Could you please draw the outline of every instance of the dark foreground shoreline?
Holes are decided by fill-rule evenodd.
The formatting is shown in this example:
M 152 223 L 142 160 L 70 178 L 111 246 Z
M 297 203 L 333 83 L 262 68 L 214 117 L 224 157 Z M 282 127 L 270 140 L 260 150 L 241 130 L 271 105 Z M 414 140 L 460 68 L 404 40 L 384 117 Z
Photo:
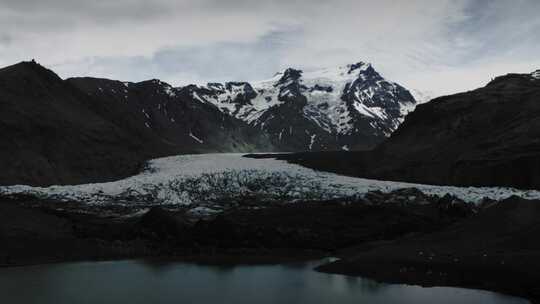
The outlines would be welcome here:
M 354 202 L 335 201 L 319 203 L 301 202 L 287 206 L 263 208 L 235 208 L 218 216 L 202 220 L 188 217 L 184 211 L 155 208 L 144 214 L 132 217 L 124 214 L 103 216 L 88 211 L 80 212 L 22 198 L 0 199 L 0 267 L 76 261 L 131 259 L 142 258 L 174 260 L 211 264 L 245 264 L 276 263 L 316 259 L 327 256 L 337 256 L 341 260 L 316 268 L 323 272 L 361 276 L 389 283 L 402 283 L 426 286 L 450 286 L 489 290 L 527 298 L 538 304 L 540 299 L 540 246 L 537 241 L 540 230 L 540 202 L 511 198 L 495 205 L 486 204 L 483 208 L 472 207 L 451 197 L 439 198 L 426 196 L 412 189 L 390 194 L 372 193 L 365 198 L 370 201 Z

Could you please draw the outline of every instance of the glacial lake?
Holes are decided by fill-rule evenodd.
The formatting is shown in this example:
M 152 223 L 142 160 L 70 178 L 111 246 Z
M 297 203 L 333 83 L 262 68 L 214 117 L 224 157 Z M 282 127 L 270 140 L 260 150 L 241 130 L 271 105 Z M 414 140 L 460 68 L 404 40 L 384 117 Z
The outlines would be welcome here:
M 416 286 L 383 284 L 361 278 L 319 273 L 311 269 L 322 262 L 235 266 L 227 265 L 202 265 L 193 263 L 133 260 L 127 261 L 69 263 L 7 268 L 0 268 L 0 303 L 21 304 L 72 304 L 97 303 L 101 304 L 114 303 L 144 304 L 153 303 L 189 303 L 206 304 L 229 303 L 242 304 L 263 303 L 295 303 L 299 304 L 336 303 L 353 303 L 386 304 L 399 303 L 430 304 L 435 303 L 488 304 L 530 303 L 525 300 L 485 291 L 443 287 L 425 288 Z

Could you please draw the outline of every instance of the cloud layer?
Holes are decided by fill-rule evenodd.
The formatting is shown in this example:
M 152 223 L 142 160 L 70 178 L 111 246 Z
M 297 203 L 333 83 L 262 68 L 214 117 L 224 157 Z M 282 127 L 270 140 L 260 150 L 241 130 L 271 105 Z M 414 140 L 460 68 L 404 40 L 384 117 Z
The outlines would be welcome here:
M 101 0 L 87 1 L 65 0 L 0 0 L 0 66 L 33 58 L 54 69 L 64 77 L 86 75 L 136 81 L 151 78 L 159 78 L 177 85 L 191 82 L 263 79 L 288 66 L 311 68 L 344 64 L 362 60 L 372 62 L 384 75 L 409 87 L 444 94 L 471 89 L 483 85 L 494 76 L 510 72 L 528 72 L 540 68 L 540 19 L 536 16 L 540 9 L 540 0 L 411 0 L 405 1 L 323 0 L 271 0 L 267 1 L 241 0 Z

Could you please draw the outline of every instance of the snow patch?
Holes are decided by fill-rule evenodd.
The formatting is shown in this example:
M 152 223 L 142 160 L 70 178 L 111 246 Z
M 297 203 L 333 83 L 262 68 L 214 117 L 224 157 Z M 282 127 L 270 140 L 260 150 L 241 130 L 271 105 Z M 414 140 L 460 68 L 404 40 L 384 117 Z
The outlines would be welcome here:
M 189 136 L 200 144 L 203 144 L 204 142 L 203 140 L 197 137 L 191 132 L 190 131 Z
M 309 150 L 312 150 L 313 144 L 315 143 L 316 137 L 318 135 L 314 134 L 312 135 L 311 135 L 310 139 Z
M 176 96 L 176 92 L 174 90 L 171 86 L 165 86 L 164 91 L 167 95 L 171 97 L 175 97 Z
M 369 111 L 369 108 L 363 104 L 359 102 L 355 102 L 353 105 L 356 110 L 361 114 L 365 116 L 372 117 L 370 118 L 375 118 L 375 115 Z
M 142 109 L 141 111 L 147 119 L 150 119 L 150 117 L 145 110 L 146 109 Z
M 193 92 L 192 97 L 193 95 L 193 98 L 199 101 L 204 103 L 205 102 L 207 101 L 205 100 L 200 96 L 199 95 L 197 92 Z

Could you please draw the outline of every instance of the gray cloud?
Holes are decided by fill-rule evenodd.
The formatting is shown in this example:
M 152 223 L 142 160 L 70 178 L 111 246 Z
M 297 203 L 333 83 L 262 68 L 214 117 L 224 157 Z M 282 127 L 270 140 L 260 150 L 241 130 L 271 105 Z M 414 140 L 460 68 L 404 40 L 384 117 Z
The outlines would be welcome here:
M 4 34 L 0 33 L 0 46 L 6 46 L 12 43 L 12 39 L 13 40 L 11 36 L 7 34 Z
M 131 19 L 136 19 L 168 14 L 169 10 L 174 2 L 149 0 L 145 1 L 119 0 L 112 1 L 104 0 L 83 1 L 57 0 L 20 0 L 16 1 L 6 0 L 1 0 L 0 5 L 4 11 L 8 11 L 14 14 L 26 15 L 30 14 L 35 15 L 45 15 L 54 16 L 60 18 L 65 18 L 69 15 L 74 15 L 79 17 L 86 16 L 97 21 L 101 21 L 105 19 L 120 19 L 124 18 Z
M 513 1 L 501 1 L 479 0 L 470 2 L 464 9 L 465 19 L 451 28 L 449 35 L 457 46 L 458 56 L 456 60 L 458 64 L 468 63 L 494 56 L 509 54 L 531 56 L 537 57 L 537 53 L 540 49 L 540 20 L 538 16 L 540 9 L 540 1 L 517 0 Z
M 540 50 L 540 19 L 536 16 L 540 9 L 540 2 L 536 0 L 415 0 L 401 1 L 333 0 L 272 0 L 264 1 L 242 0 L 100 0 L 88 1 L 66 0 L 0 0 L 0 64 L 7 65 L 19 60 L 35 58 L 66 76 L 89 75 L 130 80 L 139 80 L 157 77 L 177 84 L 189 81 L 251 80 L 265 78 L 288 66 L 307 68 L 343 64 L 360 60 L 371 61 L 385 76 L 411 87 L 445 94 L 480 86 L 499 73 L 532 71 L 540 66 L 538 54 Z
M 176 48 L 170 48 L 157 51 L 153 56 L 113 57 L 86 58 L 79 61 L 59 64 L 53 67 L 66 77 L 82 72 L 82 75 L 93 75 L 99 77 L 105 77 L 138 81 L 154 78 L 159 74 L 161 79 L 177 85 L 181 84 L 232 81 L 240 81 L 257 79 L 261 77 L 270 77 L 281 68 L 280 58 L 285 57 L 287 49 L 295 44 L 295 37 L 302 34 L 292 29 L 291 31 L 276 31 L 268 33 L 253 42 L 221 42 L 203 46 Z

